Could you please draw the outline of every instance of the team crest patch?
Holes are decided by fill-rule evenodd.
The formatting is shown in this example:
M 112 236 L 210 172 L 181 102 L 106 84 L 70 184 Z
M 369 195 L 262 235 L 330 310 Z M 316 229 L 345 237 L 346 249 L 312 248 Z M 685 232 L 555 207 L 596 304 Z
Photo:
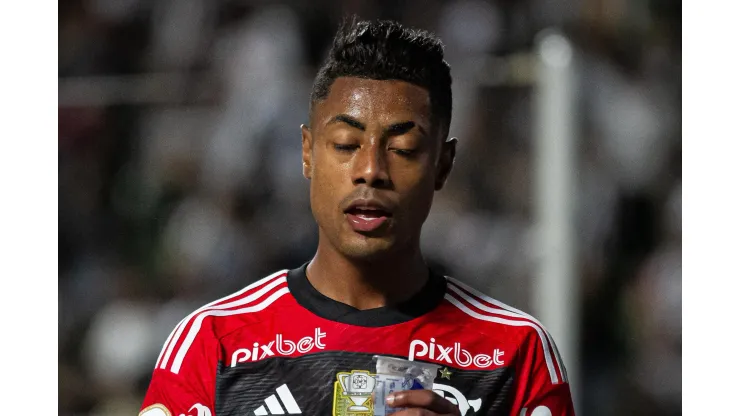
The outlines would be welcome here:
M 343 372 L 337 373 L 337 380 L 334 384 L 333 416 L 373 416 L 374 404 L 373 402 L 375 386 L 377 381 L 375 375 L 363 370 L 353 370 L 350 372 Z
M 163 405 L 158 403 L 147 407 L 140 412 L 138 416 L 172 416 L 171 412 Z

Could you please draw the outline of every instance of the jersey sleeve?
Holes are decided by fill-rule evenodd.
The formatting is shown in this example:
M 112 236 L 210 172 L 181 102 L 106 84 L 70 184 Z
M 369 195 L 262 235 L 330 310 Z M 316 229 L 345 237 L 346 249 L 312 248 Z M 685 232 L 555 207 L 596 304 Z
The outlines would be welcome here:
M 215 381 L 220 351 L 219 342 L 213 334 L 194 324 L 203 324 L 196 319 L 190 322 L 186 319 L 175 329 L 166 342 L 158 359 L 145 395 L 139 416 L 215 416 Z
M 553 340 L 544 328 L 540 327 L 528 334 L 521 346 L 516 372 L 518 380 L 516 384 L 514 405 L 510 416 L 538 416 L 542 415 L 561 416 L 574 416 L 575 414 L 567 373 Z

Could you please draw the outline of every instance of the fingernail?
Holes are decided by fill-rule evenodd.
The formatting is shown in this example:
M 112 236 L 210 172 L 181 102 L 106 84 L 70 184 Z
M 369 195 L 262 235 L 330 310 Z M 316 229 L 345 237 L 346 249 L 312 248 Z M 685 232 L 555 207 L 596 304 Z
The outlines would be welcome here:
M 391 394 L 386 397 L 386 403 L 390 405 L 392 405 L 395 400 L 395 395 Z

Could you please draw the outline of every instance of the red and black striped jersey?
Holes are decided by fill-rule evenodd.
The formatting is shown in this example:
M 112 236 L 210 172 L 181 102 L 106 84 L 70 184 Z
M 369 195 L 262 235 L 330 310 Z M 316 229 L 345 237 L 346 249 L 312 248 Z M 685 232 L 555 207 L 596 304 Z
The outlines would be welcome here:
M 423 289 L 407 301 L 399 305 L 368 310 L 359 310 L 325 297 L 308 282 L 305 263 L 301 268 L 278 272 L 260 280 L 240 291 L 204 306 L 183 319 L 168 337 L 158 358 L 140 415 L 244 416 L 281 414 L 373 416 L 372 397 L 350 392 L 342 382 L 342 375 L 362 374 L 373 377 L 375 368 L 374 355 L 392 356 L 438 364 L 440 368 L 433 386 L 434 391 L 458 405 L 462 415 L 567 416 L 574 414 L 567 374 L 552 338 L 543 326 L 531 316 L 486 296 L 455 279 L 433 273 Z

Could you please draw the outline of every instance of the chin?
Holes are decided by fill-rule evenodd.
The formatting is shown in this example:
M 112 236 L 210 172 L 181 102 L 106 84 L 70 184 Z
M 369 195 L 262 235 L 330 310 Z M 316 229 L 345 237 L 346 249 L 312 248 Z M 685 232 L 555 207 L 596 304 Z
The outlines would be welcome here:
M 359 241 L 345 242 L 339 246 L 339 251 L 348 258 L 355 260 L 371 261 L 381 259 L 397 251 L 395 246 L 392 241 L 368 238 L 363 241 Z

